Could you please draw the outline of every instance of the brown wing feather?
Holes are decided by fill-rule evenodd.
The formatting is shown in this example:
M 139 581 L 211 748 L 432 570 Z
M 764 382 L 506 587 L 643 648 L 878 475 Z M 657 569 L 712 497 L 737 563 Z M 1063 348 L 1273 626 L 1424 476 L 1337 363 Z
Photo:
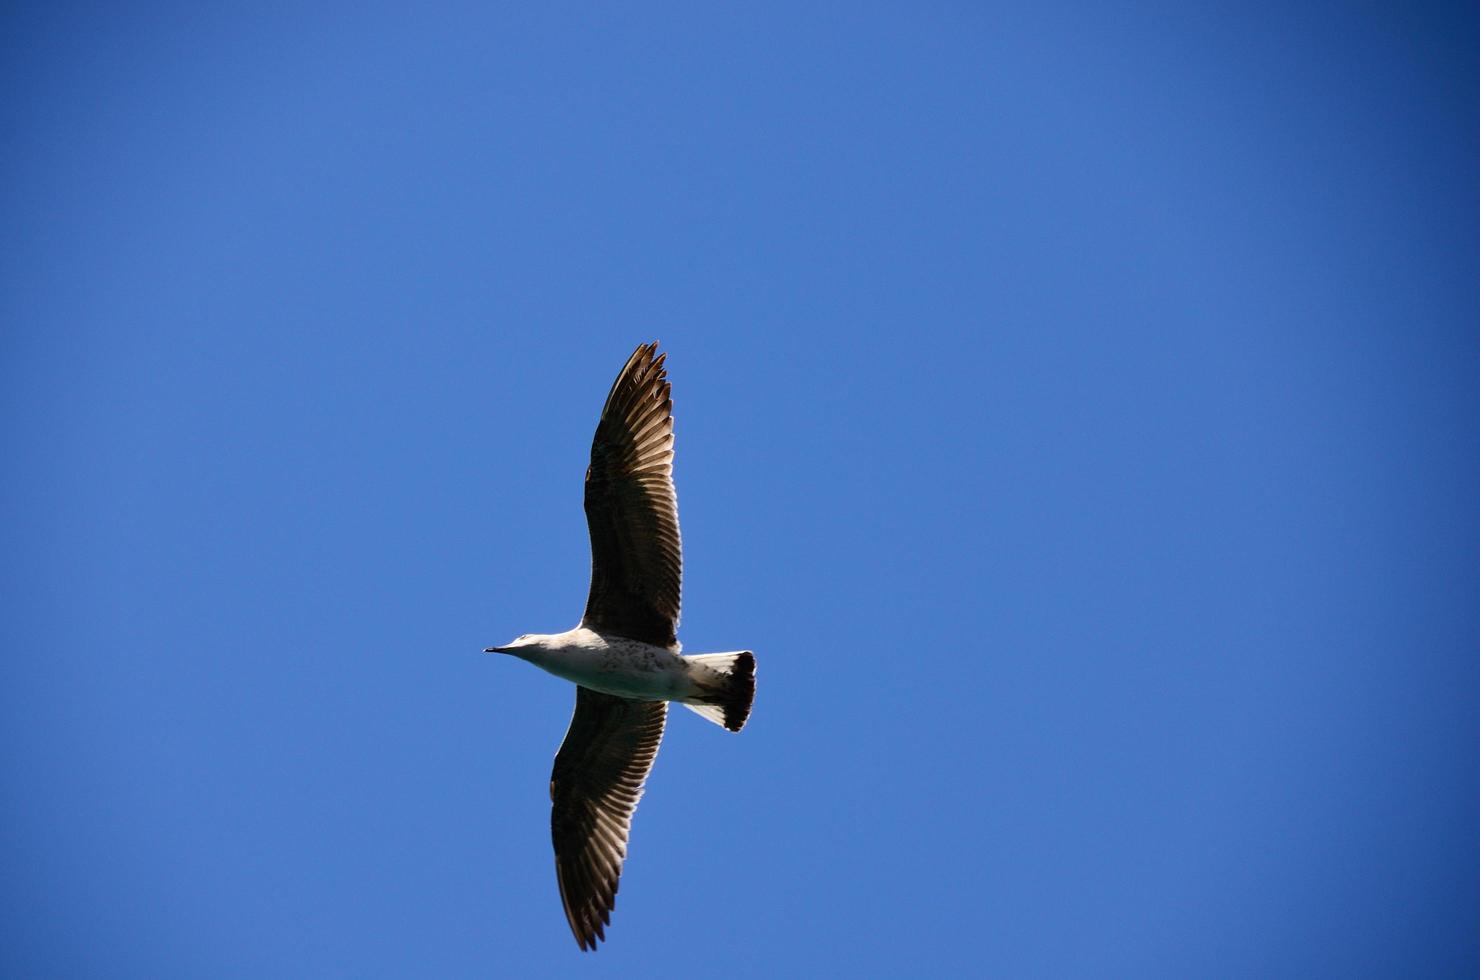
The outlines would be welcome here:
M 670 388 L 663 365 L 667 354 L 657 355 L 656 343 L 639 346 L 622 370 L 608 395 L 593 442 L 584 499 L 592 547 L 591 587 L 582 625 L 606 635 L 616 635 L 664 646 L 674 645 L 680 610 L 682 559 L 675 490 L 672 482 L 673 430 Z
M 556 758 L 551 778 L 552 830 L 560 895 L 571 928 L 583 951 L 595 948 L 610 920 L 626 850 L 630 822 L 663 736 L 667 703 L 633 701 L 578 687 L 576 706 L 568 732 Z

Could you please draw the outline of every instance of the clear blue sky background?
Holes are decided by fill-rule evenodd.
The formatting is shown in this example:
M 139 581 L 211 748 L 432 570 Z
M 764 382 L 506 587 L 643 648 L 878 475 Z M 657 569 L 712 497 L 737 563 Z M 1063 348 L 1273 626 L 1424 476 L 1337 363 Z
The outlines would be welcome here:
M 1 973 L 7 976 L 230 977 L 947 975 L 1152 977 L 1473 975 L 1480 970 L 1480 574 L 1480 158 L 1475 27 L 1441 8 L 906 4 L 388 5 L 8 7 L 0 33 L 3 588 Z M 562 920 L 548 838 L 547 775 L 573 700 L 562 681 L 478 651 L 521 632 L 567 629 L 580 614 L 588 571 L 580 476 L 605 388 L 636 343 L 656 337 L 669 352 L 678 421 L 677 479 L 687 554 L 684 639 L 690 651 L 753 647 L 761 660 L 758 707 L 741 737 L 678 711 L 640 811 L 609 945 L 583 960 Z

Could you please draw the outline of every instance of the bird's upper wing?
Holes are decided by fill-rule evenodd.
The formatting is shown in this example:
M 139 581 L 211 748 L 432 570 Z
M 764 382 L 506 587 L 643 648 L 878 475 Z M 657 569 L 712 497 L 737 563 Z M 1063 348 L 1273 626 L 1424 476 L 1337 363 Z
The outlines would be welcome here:
M 571 929 L 583 950 L 595 948 L 610 920 L 626 850 L 630 822 L 663 735 L 668 703 L 634 701 L 578 687 L 576 706 L 568 732 L 556 758 L 551 778 L 552 832 L 560 894 Z
M 674 645 L 680 610 L 682 558 L 676 499 L 672 478 L 673 434 L 670 388 L 663 365 L 666 355 L 656 355 L 656 343 L 639 346 L 624 366 L 607 397 L 593 442 L 584 500 L 592 548 L 592 573 L 590 591 L 582 625 L 602 634 L 622 636 L 661 646 Z

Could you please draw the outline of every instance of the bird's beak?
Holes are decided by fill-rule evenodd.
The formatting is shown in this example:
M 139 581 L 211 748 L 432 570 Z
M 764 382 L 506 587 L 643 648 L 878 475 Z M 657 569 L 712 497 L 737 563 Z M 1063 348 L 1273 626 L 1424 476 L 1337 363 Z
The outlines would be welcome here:
M 485 653 L 507 653 L 509 649 L 498 647 L 489 647 L 484 650 Z

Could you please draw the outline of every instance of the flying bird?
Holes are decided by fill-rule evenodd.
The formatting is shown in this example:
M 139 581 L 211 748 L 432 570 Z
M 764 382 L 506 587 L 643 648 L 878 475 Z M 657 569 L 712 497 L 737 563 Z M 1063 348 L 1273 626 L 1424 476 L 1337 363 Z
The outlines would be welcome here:
M 752 651 L 683 655 L 675 632 L 679 624 L 682 554 L 672 466 L 674 440 L 670 384 L 656 343 L 640 345 L 622 368 L 604 404 L 593 441 L 583 496 L 592 550 L 591 590 L 579 626 L 558 634 L 527 634 L 484 652 L 513 655 L 577 685 L 574 715 L 554 762 L 551 780 L 552 834 L 559 891 L 568 922 L 582 950 L 594 950 L 610 923 L 633 815 L 664 733 L 668 702 L 675 701 L 735 733 L 746 724 L 754 695 L 755 661 Z

